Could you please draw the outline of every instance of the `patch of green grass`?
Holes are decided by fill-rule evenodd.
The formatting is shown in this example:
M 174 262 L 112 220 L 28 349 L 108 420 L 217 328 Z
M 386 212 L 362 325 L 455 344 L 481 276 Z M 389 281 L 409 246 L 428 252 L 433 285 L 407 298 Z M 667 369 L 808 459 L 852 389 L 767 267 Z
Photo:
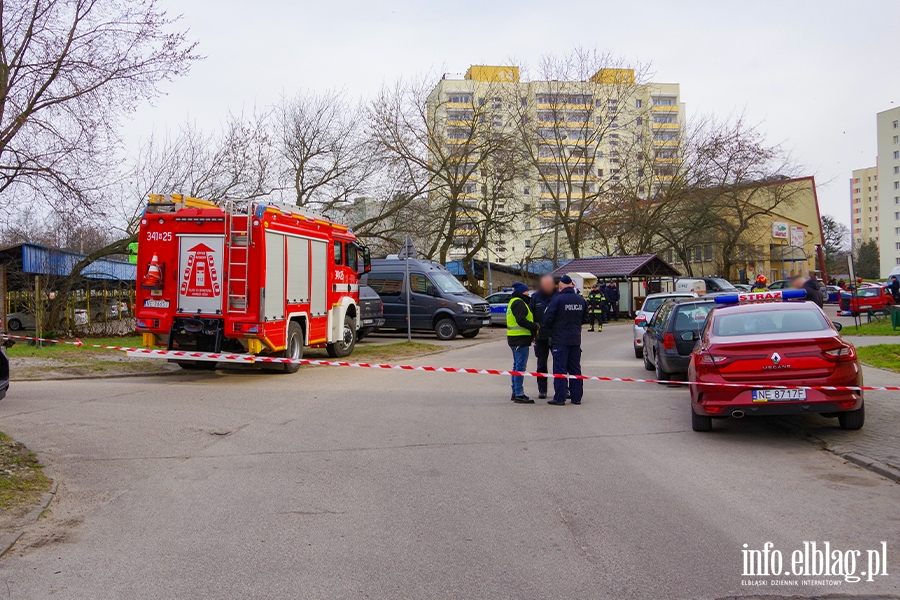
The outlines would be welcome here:
M 121 337 L 80 338 L 85 346 L 79 347 L 68 344 L 43 344 L 40 348 L 24 340 L 15 340 L 15 345 L 7 349 L 7 356 L 12 357 L 42 357 L 65 358 L 76 355 L 87 350 L 100 351 L 96 349 L 88 348 L 87 344 L 94 344 L 111 346 L 142 347 L 142 336 L 127 336 Z
M 43 474 L 41 467 L 34 454 L 28 451 L 23 445 L 4 434 L 0 432 L 0 510 L 10 510 L 26 503 L 33 503 L 38 501 L 43 493 L 49 490 L 51 481 Z
M 416 356 L 445 349 L 437 345 L 419 342 L 395 342 L 397 343 L 366 345 L 357 345 L 351 355 L 343 360 L 354 362 L 383 362 Z M 313 358 L 319 353 L 311 350 L 307 355 Z
M 893 335 L 900 336 L 900 330 L 893 330 L 891 324 L 890 318 L 885 318 L 880 321 L 875 321 L 871 323 L 865 323 L 866 317 L 862 315 L 862 323 L 858 328 L 854 325 L 845 325 L 841 331 L 841 335 L 857 335 L 882 336 Z
M 860 360 L 870 365 L 877 367 L 891 370 L 896 372 L 900 372 L 900 344 L 881 344 L 879 345 L 867 346 L 861 347 L 856 349 Z

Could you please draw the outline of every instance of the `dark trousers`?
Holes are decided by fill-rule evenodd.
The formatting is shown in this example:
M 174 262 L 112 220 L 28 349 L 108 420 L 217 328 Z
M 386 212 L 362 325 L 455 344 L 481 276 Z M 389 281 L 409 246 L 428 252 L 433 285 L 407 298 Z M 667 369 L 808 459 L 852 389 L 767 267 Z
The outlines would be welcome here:
M 536 339 L 534 346 L 534 350 L 536 358 L 536 372 L 543 373 L 548 373 L 548 359 L 550 352 L 550 339 Z M 548 387 L 547 378 L 537 378 L 537 383 L 539 394 L 546 394 Z
M 604 321 L 603 316 L 600 312 L 591 311 L 589 314 L 589 325 L 590 329 L 594 329 L 595 323 L 599 324 L 600 330 L 602 330 L 602 325 Z
M 553 374 L 581 375 L 581 357 L 582 351 L 580 346 L 553 345 L 552 349 L 553 361 Z M 579 379 L 567 379 L 559 378 L 554 380 L 554 402 L 561 403 L 566 402 L 567 392 L 571 395 L 572 403 L 580 403 L 583 396 L 583 381 Z
M 612 317 L 614 320 L 618 320 L 619 312 L 619 301 L 617 300 L 613 302 L 612 311 Z

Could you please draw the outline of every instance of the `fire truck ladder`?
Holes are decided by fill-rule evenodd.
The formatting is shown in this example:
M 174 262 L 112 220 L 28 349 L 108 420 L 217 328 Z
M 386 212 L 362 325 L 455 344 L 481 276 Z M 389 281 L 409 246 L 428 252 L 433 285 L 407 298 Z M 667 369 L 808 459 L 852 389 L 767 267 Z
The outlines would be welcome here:
M 227 310 L 231 313 L 248 313 L 248 301 L 249 249 L 251 240 L 253 203 L 247 203 L 245 215 L 236 205 L 235 201 L 227 200 L 225 206 L 225 238 L 228 273 L 228 303 Z M 242 217 L 246 222 L 245 227 L 240 227 Z

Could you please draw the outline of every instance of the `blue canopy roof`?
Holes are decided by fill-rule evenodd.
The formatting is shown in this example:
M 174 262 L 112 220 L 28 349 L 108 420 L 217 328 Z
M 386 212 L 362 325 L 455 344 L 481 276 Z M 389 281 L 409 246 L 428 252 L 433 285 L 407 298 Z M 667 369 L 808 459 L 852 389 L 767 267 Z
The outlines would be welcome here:
M 5 259 L 1 262 L 21 262 L 21 268 L 24 273 L 47 275 L 68 276 L 75 264 L 88 255 L 54 248 L 31 243 L 23 243 L 0 250 Z M 103 280 L 136 281 L 136 265 L 123 261 L 106 258 L 101 258 L 88 265 L 81 273 L 84 278 Z

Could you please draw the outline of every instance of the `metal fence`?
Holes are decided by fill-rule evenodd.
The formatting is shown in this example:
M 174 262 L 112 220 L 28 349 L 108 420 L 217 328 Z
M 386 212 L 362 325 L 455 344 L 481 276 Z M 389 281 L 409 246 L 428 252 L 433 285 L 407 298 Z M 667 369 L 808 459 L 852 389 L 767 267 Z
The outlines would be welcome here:
M 6 325 L 8 330 L 77 331 L 89 325 L 126 320 L 134 316 L 135 289 L 104 285 L 101 281 L 95 286 L 87 286 L 83 289 L 71 291 L 64 299 L 60 297 L 52 290 L 40 290 L 10 291 L 6 293 L 5 301 Z

